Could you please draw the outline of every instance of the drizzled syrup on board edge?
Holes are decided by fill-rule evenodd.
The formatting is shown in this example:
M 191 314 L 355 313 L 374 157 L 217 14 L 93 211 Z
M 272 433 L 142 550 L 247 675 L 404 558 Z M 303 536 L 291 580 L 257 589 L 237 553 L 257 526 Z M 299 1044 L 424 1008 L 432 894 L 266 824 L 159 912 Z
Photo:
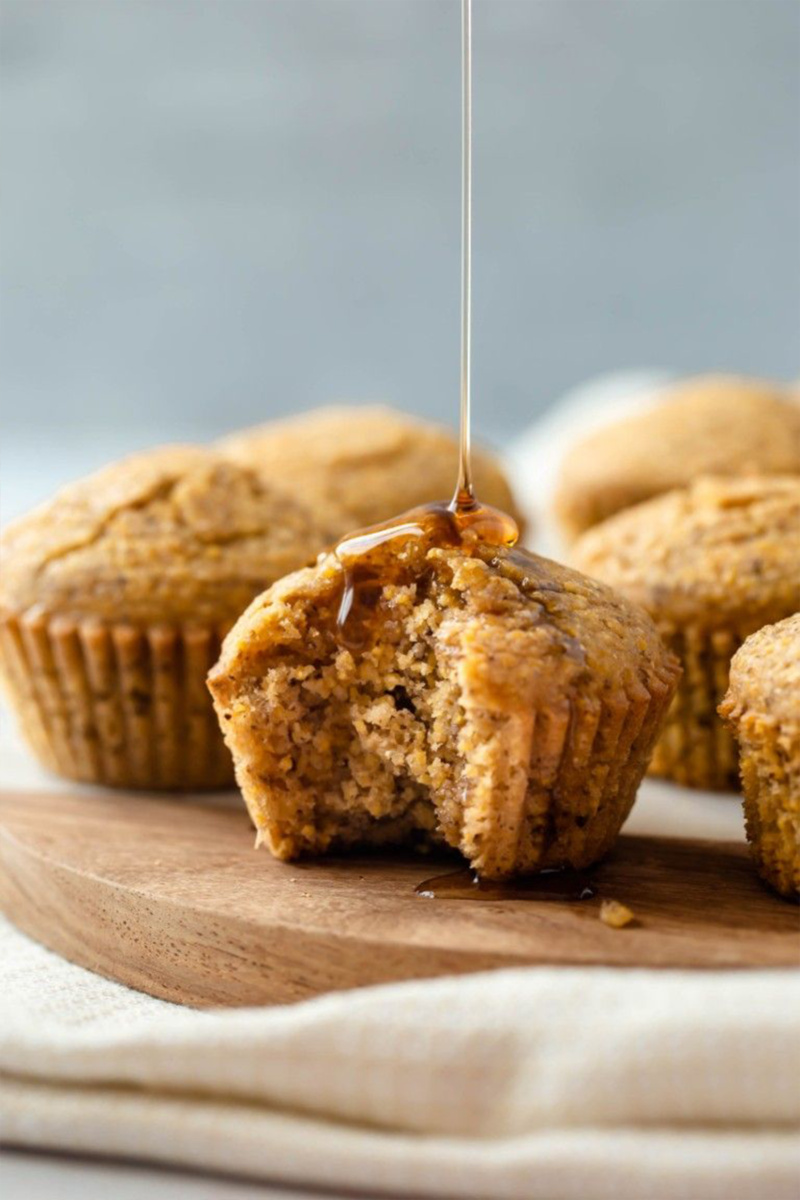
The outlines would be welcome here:
M 426 879 L 414 889 L 417 894 L 426 898 L 444 900 L 463 899 L 487 901 L 530 900 L 550 900 L 576 902 L 591 899 L 596 895 L 596 886 L 589 873 L 570 870 L 549 870 L 507 882 L 500 882 L 482 879 L 469 866 L 458 870 Z
M 423 570 L 428 550 L 442 548 L 458 548 L 469 555 L 478 546 L 512 549 L 520 534 L 512 516 L 480 502 L 476 497 L 472 473 L 471 448 L 471 0 L 462 0 L 462 199 L 460 428 L 458 476 L 453 499 L 420 506 L 384 523 L 350 535 L 340 540 L 333 551 L 341 569 L 341 592 L 335 632 L 340 645 L 357 653 L 373 642 L 380 619 L 380 603 L 385 585 L 418 582 L 413 572 Z M 482 880 L 469 867 L 426 880 L 414 890 L 421 896 L 432 899 L 585 901 L 596 894 L 587 877 L 577 872 L 552 870 L 507 883 Z

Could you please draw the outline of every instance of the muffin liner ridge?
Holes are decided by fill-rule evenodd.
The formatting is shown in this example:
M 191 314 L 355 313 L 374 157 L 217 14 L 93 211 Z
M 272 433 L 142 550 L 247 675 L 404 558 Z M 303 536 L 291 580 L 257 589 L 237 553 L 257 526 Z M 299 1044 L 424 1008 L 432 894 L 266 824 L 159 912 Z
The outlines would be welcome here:
M 660 630 L 664 641 L 682 663 L 683 672 L 650 764 L 649 774 L 668 778 L 685 786 L 715 790 L 738 790 L 738 749 L 732 731 L 718 718 L 717 709 L 727 691 L 731 659 L 749 633 L 726 629 L 708 630 L 696 626 L 678 630 Z
M 534 731 L 531 762 L 524 764 L 528 777 L 526 793 L 516 821 L 510 823 L 508 811 L 494 812 L 490 799 L 494 781 L 489 777 L 472 780 L 459 827 L 445 831 L 448 841 L 469 855 L 483 876 L 500 877 L 495 860 L 498 845 L 513 854 L 515 874 L 550 868 L 585 868 L 603 858 L 611 849 L 631 809 L 675 684 L 667 668 L 652 677 L 648 686 L 633 680 L 588 705 L 574 698 L 564 712 L 554 714 L 546 707 L 537 707 L 532 716 Z M 477 722 L 477 731 L 487 742 L 491 737 L 490 722 Z M 478 841 L 489 848 L 478 852 Z
M 0 620 L 0 675 L 23 734 L 41 763 L 49 770 L 77 781 L 123 787 L 174 790 L 212 790 L 233 786 L 233 769 L 205 685 L 206 674 L 217 660 L 226 628 L 186 624 L 135 626 L 126 622 L 113 623 L 48 616 L 33 609 L 19 616 L 6 614 Z

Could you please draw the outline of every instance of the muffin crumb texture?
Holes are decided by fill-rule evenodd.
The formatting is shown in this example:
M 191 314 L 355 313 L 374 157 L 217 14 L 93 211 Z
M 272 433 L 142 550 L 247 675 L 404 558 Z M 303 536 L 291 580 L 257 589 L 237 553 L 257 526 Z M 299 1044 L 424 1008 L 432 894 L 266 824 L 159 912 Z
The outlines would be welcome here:
M 361 597 L 375 635 L 356 653 L 337 638 L 336 617 L 342 593 L 342 571 L 334 555 L 278 583 L 252 604 L 228 636 L 209 682 L 239 782 L 261 842 L 282 859 L 358 845 L 448 845 L 458 849 L 482 876 L 501 878 L 546 867 L 587 866 L 607 853 L 627 815 L 679 672 L 646 615 L 580 574 L 520 551 L 430 547 L 410 539 L 395 552 L 403 572 L 386 581 L 375 563 L 376 584 Z
M 751 635 L 732 660 L 730 687 L 719 709 L 738 739 L 747 834 L 758 871 L 764 880 L 787 899 L 800 899 L 800 613 Z

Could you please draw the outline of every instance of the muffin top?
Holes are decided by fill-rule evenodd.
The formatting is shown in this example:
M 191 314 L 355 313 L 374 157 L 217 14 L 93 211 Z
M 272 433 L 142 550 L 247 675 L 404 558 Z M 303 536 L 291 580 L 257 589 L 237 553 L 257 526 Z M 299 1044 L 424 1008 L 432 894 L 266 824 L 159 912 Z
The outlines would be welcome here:
M 449 499 L 455 490 L 458 460 L 458 442 L 454 431 L 383 406 L 330 406 L 233 434 L 218 443 L 220 451 L 233 459 L 266 471 L 272 480 L 296 494 L 327 522 L 333 521 L 339 534 L 383 521 L 421 504 Z M 480 500 L 509 512 L 521 526 L 521 518 L 498 460 L 482 450 L 472 450 L 476 489 Z
M 199 447 L 169 446 L 129 457 L 61 490 L 53 499 L 8 527 L 0 538 L 0 609 L 18 614 L 29 611 L 68 617 L 137 622 L 231 622 L 263 587 L 312 558 L 331 536 L 299 501 L 276 490 L 260 473 Z
M 707 376 L 689 380 L 670 390 L 664 402 L 645 412 L 603 428 L 575 446 L 563 462 L 555 502 L 557 517 L 570 538 L 623 508 L 677 487 L 685 487 L 700 475 L 738 476 L 749 474 L 800 474 L 800 405 L 790 392 L 778 385 L 723 376 Z
M 687 489 L 676 490 L 617 514 L 583 535 L 573 547 L 574 562 L 581 569 L 615 587 L 659 616 L 659 623 L 752 630 L 800 609 L 800 477 L 756 477 L 747 479 L 703 478 Z
M 750 636 L 732 659 L 729 691 L 719 711 L 734 722 L 746 715 L 800 732 L 800 611 L 776 624 L 765 626 Z
M 553 703 L 561 699 L 565 689 L 578 692 L 588 708 L 622 688 L 637 694 L 644 684 L 649 693 L 673 686 L 679 672 L 676 659 L 667 651 L 650 616 L 619 593 L 577 571 L 524 550 L 477 544 L 468 548 L 431 544 L 422 539 L 411 538 L 392 547 L 390 565 L 385 564 L 386 547 L 362 556 L 358 568 L 368 582 L 365 608 L 359 613 L 358 585 L 349 619 L 365 623 L 371 642 L 390 641 L 412 610 L 421 611 L 427 624 L 436 610 L 436 622 L 445 621 L 460 629 L 473 629 L 481 645 L 482 678 L 470 681 L 492 704 L 516 710 L 525 705 L 521 677 L 533 673 L 537 688 L 552 688 Z M 273 655 L 289 649 L 312 660 L 338 641 L 344 650 L 336 623 L 344 585 L 342 562 L 332 553 L 318 559 L 317 564 L 287 576 L 254 600 L 227 636 L 221 658 L 210 677 L 216 682 L 231 678 L 231 673 L 259 675 Z M 509 636 L 519 652 L 509 654 Z M 376 598 L 373 581 L 380 583 L 380 595 Z

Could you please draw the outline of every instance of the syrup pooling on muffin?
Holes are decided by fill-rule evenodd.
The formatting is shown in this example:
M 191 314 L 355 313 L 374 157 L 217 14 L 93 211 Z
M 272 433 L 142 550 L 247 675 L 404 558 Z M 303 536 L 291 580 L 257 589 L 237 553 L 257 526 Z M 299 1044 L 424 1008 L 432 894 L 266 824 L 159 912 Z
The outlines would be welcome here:
M 337 617 L 337 640 L 347 649 L 358 651 L 379 636 L 381 620 L 388 610 L 381 603 L 385 588 L 390 585 L 400 586 L 423 582 L 428 569 L 425 564 L 430 549 L 459 548 L 468 552 L 477 545 L 512 548 L 518 540 L 518 528 L 513 518 L 497 509 L 478 503 L 473 497 L 467 502 L 435 503 L 414 509 L 394 520 L 354 534 L 340 541 L 334 551 L 342 572 L 341 595 Z

